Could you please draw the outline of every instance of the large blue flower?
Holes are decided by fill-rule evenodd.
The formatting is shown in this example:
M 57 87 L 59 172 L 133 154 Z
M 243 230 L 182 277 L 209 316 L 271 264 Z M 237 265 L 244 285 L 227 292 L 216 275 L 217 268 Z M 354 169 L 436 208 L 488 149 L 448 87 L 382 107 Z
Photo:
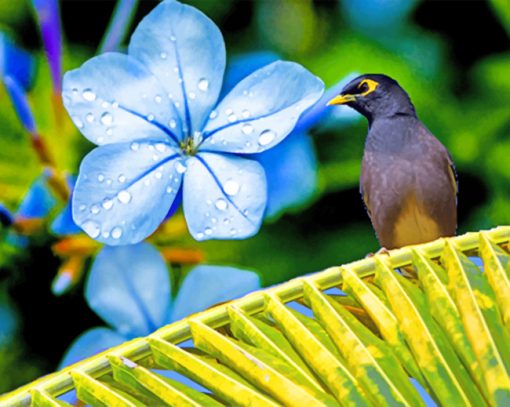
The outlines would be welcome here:
M 216 105 L 221 88 L 225 64 L 225 46 L 220 32 L 211 20 L 194 8 L 175 1 L 163 1 L 141 22 L 132 36 L 127 54 L 109 53 L 93 58 L 78 69 L 67 73 L 64 78 L 64 103 L 74 122 L 88 139 L 100 146 L 87 155 L 82 162 L 73 198 L 73 218 L 91 237 L 111 245 L 127 244 L 141 241 L 153 232 L 163 220 L 182 187 L 184 212 L 190 232 L 196 240 L 216 238 L 240 239 L 254 235 L 260 227 L 267 199 L 265 172 L 259 163 L 242 155 L 263 152 L 281 142 L 294 127 L 301 113 L 317 101 L 323 91 L 323 82 L 296 63 L 279 61 L 262 68 L 243 80 Z

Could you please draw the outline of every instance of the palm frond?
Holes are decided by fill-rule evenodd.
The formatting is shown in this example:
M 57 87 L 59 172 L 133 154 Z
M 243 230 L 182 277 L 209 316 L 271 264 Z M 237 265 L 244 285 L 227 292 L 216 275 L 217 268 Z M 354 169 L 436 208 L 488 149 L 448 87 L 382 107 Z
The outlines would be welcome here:
M 71 390 L 76 390 L 78 399 L 87 404 L 112 406 L 171 405 L 188 406 L 211 405 L 329 405 L 418 406 L 425 403 L 411 379 L 422 386 L 439 405 L 494 406 L 510 405 L 510 256 L 508 250 L 510 227 L 500 227 L 489 231 L 474 233 L 396 250 L 339 267 L 335 267 L 264 290 L 216 307 L 165 327 L 144 338 L 139 338 L 90 358 L 14 391 L 0 399 L 1 406 L 58 406 L 67 405 L 57 397 Z M 168 371 L 177 372 L 209 391 L 202 391 L 179 380 L 166 377 Z M 476 264 L 467 256 L 480 256 L 483 266 Z

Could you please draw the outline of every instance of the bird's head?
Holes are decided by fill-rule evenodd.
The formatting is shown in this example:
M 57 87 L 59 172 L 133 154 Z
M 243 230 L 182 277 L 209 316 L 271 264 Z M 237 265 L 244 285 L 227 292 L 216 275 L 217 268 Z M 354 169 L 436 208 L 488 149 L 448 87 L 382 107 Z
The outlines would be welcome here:
M 399 114 L 406 115 L 416 115 L 414 107 L 408 95 L 398 83 L 394 79 L 382 74 L 366 74 L 358 77 L 349 82 L 342 90 L 341 93 L 328 102 L 328 105 L 338 105 L 345 104 L 361 113 L 371 121 L 379 117 L 386 117 Z

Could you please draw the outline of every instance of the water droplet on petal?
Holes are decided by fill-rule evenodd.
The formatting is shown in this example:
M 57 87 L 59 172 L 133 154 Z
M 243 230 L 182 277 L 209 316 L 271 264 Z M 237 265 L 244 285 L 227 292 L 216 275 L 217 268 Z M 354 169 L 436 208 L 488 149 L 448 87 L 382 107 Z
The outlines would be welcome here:
M 156 117 L 152 114 L 148 114 L 150 115 L 147 115 L 147 120 L 149 121 L 153 121 L 155 118 Z
M 109 104 L 109 103 L 105 101 L 103 102 L 102 102 L 101 106 L 104 108 L 108 108 Z
M 131 150 L 136 151 L 139 149 L 139 143 L 135 142 L 131 143 L 131 147 L 130 145 Z
M 207 235 L 211 235 L 212 233 L 212 229 L 210 227 L 206 227 L 204 231 L 205 234 Z
M 177 124 L 175 119 L 171 119 L 169 122 L 169 127 L 173 129 L 177 127 L 176 126 Z
M 159 171 L 155 173 L 155 177 L 158 179 L 161 179 L 162 177 L 162 173 Z
M 83 123 L 79 118 L 74 116 L 73 119 L 74 122 L 76 126 L 80 129 L 82 129 L 84 124 Z
M 90 220 L 86 220 L 81 226 L 84 231 L 91 237 L 93 238 L 97 238 L 98 237 L 100 233 L 100 229 L 99 225 L 95 222 Z
M 113 205 L 113 201 L 111 199 L 105 198 L 102 203 L 102 207 L 107 210 L 111 209 Z
M 167 57 L 167 53 L 163 52 L 160 53 L 160 58 L 162 59 L 166 59 Z
M 230 219 L 228 218 L 224 218 L 223 222 L 226 226 L 227 225 L 230 223 Z
M 108 112 L 104 112 L 101 116 L 100 120 L 103 125 L 107 125 L 107 126 L 112 124 L 113 120 L 113 116 L 109 113 Z
M 186 173 L 187 168 L 182 161 L 177 161 L 175 164 L 175 168 L 178 173 L 183 174 L 185 171 Z
M 198 86 L 198 89 L 204 92 L 205 92 L 208 90 L 209 86 L 209 82 L 207 79 L 203 78 L 201 79 L 200 79 L 197 86 Z
M 237 234 L 237 230 L 235 228 L 231 228 L 233 229 L 230 229 L 230 235 L 234 236 L 235 235 Z
M 159 95 L 156 95 L 154 99 L 156 103 L 161 103 L 162 99 L 163 98 Z
M 119 239 L 122 235 L 122 229 L 119 227 L 114 227 L 111 232 L 111 237 L 114 239 Z
M 232 114 L 233 112 L 233 110 L 229 108 L 225 110 L 225 114 L 228 115 Z
M 105 178 L 106 177 L 102 174 L 98 174 L 97 179 L 99 182 L 103 182 Z
M 189 99 L 194 100 L 196 97 L 196 93 L 192 92 L 188 92 L 188 95 Z
M 115 101 L 113 101 L 112 104 L 112 108 L 116 109 L 117 108 L 119 107 L 119 103 Z
M 85 89 L 82 94 L 83 99 L 84 99 L 87 101 L 92 101 L 96 100 L 96 94 L 90 89 Z
M 230 114 L 228 117 L 228 121 L 231 122 L 231 123 L 236 121 L 237 120 L 237 116 L 234 114 Z
M 215 207 L 219 210 L 225 210 L 227 207 L 228 206 L 226 201 L 225 200 L 220 198 L 215 203 Z
M 126 177 L 125 176 L 121 174 L 120 176 L 119 174 L 118 181 L 120 183 L 124 183 L 126 181 Z
M 170 194 L 174 191 L 173 190 L 171 187 L 167 187 L 166 190 L 167 193 Z
M 258 141 L 259 145 L 264 146 L 265 146 L 271 143 L 275 139 L 276 135 L 272 130 L 264 130 L 260 135 Z
M 163 143 L 156 143 L 155 145 L 155 149 L 160 152 L 165 152 L 166 150 L 166 145 Z
M 92 113 L 88 113 L 85 118 L 88 123 L 92 123 L 94 120 L 94 115 Z
M 224 185 L 223 187 L 226 194 L 232 196 L 236 196 L 239 191 L 240 187 L 238 183 L 236 181 L 232 180 L 227 180 Z
M 130 202 L 131 200 L 131 195 L 128 191 L 124 190 L 121 190 L 117 195 L 117 199 L 122 203 L 126 204 Z
M 245 123 L 242 127 L 241 129 L 244 134 L 246 135 L 250 135 L 253 131 L 253 126 L 249 123 Z
M 198 234 L 197 232 L 197 237 L 198 239 L 202 239 L 204 236 L 204 234 L 200 232 Z
M 86 205 L 82 204 L 79 206 L 79 209 L 80 211 L 84 211 L 86 209 Z
M 250 117 L 251 115 L 249 111 L 245 109 L 245 110 L 242 111 L 242 115 L 244 119 L 245 117 L 245 119 Z
M 215 110 L 211 111 L 211 112 L 209 116 L 210 119 L 214 119 L 218 116 L 218 112 Z
M 105 133 L 107 134 L 105 135 L 111 136 L 113 134 L 113 130 L 112 128 L 108 128 L 109 129 L 106 129 Z
M 174 42 L 176 41 L 176 37 L 173 35 L 171 35 L 170 38 L 171 41 Z
M 96 213 L 97 215 L 100 211 L 100 207 L 99 206 L 94 204 L 90 208 L 90 212 L 95 215 Z

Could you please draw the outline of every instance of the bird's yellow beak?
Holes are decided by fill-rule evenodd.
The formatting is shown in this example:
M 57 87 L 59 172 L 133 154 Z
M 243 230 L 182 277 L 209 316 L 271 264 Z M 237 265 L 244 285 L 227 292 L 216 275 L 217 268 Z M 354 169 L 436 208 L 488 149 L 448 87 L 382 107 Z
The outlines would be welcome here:
M 346 94 L 344 95 L 339 95 L 330 100 L 327 104 L 327 106 L 334 105 L 338 105 L 345 104 L 349 102 L 352 102 L 356 100 L 355 96 L 350 94 Z

